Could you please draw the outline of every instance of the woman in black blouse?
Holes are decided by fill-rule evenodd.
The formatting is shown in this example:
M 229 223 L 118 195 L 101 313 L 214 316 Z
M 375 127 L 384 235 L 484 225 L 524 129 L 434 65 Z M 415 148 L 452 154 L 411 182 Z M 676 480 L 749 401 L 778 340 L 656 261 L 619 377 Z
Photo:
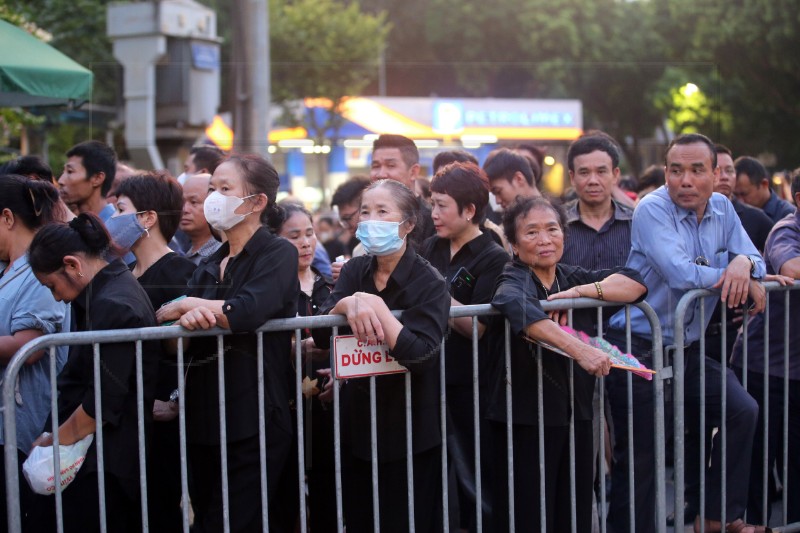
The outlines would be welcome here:
M 432 216 L 436 234 L 424 242 L 420 255 L 426 258 L 445 278 L 449 285 L 452 306 L 490 303 L 496 280 L 511 257 L 494 240 L 488 231 L 481 231 L 480 223 L 484 218 L 488 203 L 489 183 L 485 174 L 476 164 L 456 162 L 442 167 L 433 178 L 431 185 L 433 207 Z M 450 319 L 451 331 L 445 343 L 446 371 L 446 395 L 448 407 L 448 445 L 450 468 L 456 468 L 461 528 L 475 529 L 475 494 L 474 454 L 472 317 Z M 479 392 L 481 419 L 485 413 L 488 377 L 486 363 L 486 339 L 483 337 L 489 317 L 479 317 L 478 326 Z M 482 449 L 482 483 L 483 505 L 490 510 L 491 471 L 488 428 L 481 427 Z M 488 514 L 483 521 L 488 524 Z
M 183 203 L 181 186 L 167 174 L 147 173 L 129 177 L 116 188 L 116 214 L 105 223 L 117 245 L 125 251 L 131 251 L 137 260 L 129 266 L 148 296 L 154 309 L 184 294 L 187 283 L 195 268 L 194 263 L 171 250 L 168 246 L 178 227 Z M 172 394 L 178 387 L 177 369 L 173 358 L 162 358 L 160 366 L 153 415 L 154 420 L 151 457 L 148 463 L 148 506 L 150 527 L 155 531 L 178 531 L 181 527 L 181 493 L 179 431 L 177 419 L 177 402 Z
M 321 314 L 341 314 L 346 316 L 353 334 L 361 340 L 378 340 L 387 344 L 393 357 L 411 372 L 411 402 L 415 521 L 416 531 L 441 531 L 441 455 L 439 363 L 440 346 L 446 327 L 450 299 L 442 276 L 407 243 L 407 237 L 414 227 L 417 214 L 417 200 L 408 188 L 396 181 L 380 179 L 363 192 L 357 235 L 369 254 L 349 260 L 343 267 L 332 294 L 321 310 Z M 345 426 L 342 440 L 345 469 L 345 519 L 348 532 L 373 531 L 371 492 L 378 489 L 380 501 L 380 525 L 382 531 L 408 531 L 408 491 L 406 468 L 405 376 L 396 374 L 376 377 L 378 469 L 378 487 L 373 488 L 371 474 L 369 383 L 367 379 L 351 379 L 342 388 Z M 314 330 L 314 340 L 318 346 L 328 346 L 330 330 Z M 403 310 L 402 320 L 395 319 L 390 310 Z
M 309 523 L 311 531 L 333 531 L 336 527 L 336 511 L 334 465 L 333 412 L 330 408 L 330 400 L 323 402 L 320 395 L 330 374 L 329 350 L 317 348 L 308 328 L 301 331 L 303 362 L 303 381 L 305 433 L 306 439 L 305 453 L 306 479 L 308 490 Z M 298 277 L 300 284 L 298 295 L 298 316 L 314 316 L 329 297 L 334 283 L 312 266 L 317 243 L 311 214 L 301 205 L 283 201 L 273 213 L 269 223 L 273 232 L 291 242 L 298 249 Z M 287 501 L 297 504 L 296 486 L 294 492 L 288 495 Z M 293 365 L 295 361 L 295 352 L 293 348 L 290 357 Z M 297 472 L 293 468 L 294 480 L 296 484 Z M 297 516 L 297 509 L 295 505 L 292 516 Z
M 540 300 L 587 297 L 627 303 L 642 300 L 647 291 L 638 273 L 626 268 L 596 271 L 560 264 L 564 241 L 564 216 L 562 211 L 543 198 L 517 199 L 504 214 L 503 227 L 515 254 L 514 261 L 506 265 L 498 281 L 492 303 L 510 323 L 512 399 L 515 520 L 517 531 L 540 531 L 538 392 L 536 350 L 524 337 L 546 342 L 570 355 L 577 364 L 574 368 L 575 483 L 577 532 L 591 530 L 592 466 L 592 399 L 596 377 L 607 375 L 610 369 L 610 360 L 605 353 L 582 342 L 563 331 L 558 322 L 567 323 L 556 313 L 549 315 L 542 310 Z M 542 362 L 545 488 L 547 531 L 570 531 L 570 505 L 569 434 L 570 412 L 570 363 L 568 357 L 542 349 Z M 508 530 L 507 451 L 506 426 L 506 378 L 504 358 L 504 322 L 496 320 L 489 332 L 492 357 L 490 404 L 488 412 L 493 438 L 495 481 L 493 518 L 497 532 Z M 596 310 L 573 311 L 573 328 L 595 335 Z
M 123 329 L 155 326 L 155 316 L 147 295 L 121 260 L 108 263 L 104 258 L 111 243 L 108 232 L 96 216 L 83 213 L 67 224 L 48 224 L 38 231 L 29 248 L 29 263 L 39 282 L 50 289 L 57 301 L 71 302 L 76 331 Z M 106 517 L 108 531 L 141 531 L 139 476 L 135 346 L 132 342 L 100 345 L 102 419 Z M 96 417 L 94 391 L 93 346 L 73 346 L 68 361 L 58 378 L 59 428 L 59 443 L 63 445 L 74 443 L 95 432 Z M 73 482 L 63 494 L 64 531 L 99 531 L 99 511 L 96 439 L 89 449 L 85 462 Z M 142 351 L 145 427 L 150 425 L 160 350 L 157 342 L 144 342 Z M 52 435 L 43 434 L 33 446 L 52 446 Z M 52 507 L 52 498 L 45 504 Z
M 225 232 L 228 240 L 196 270 L 188 286 L 188 297 L 162 307 L 156 314 L 160 322 L 180 319 L 180 325 L 190 330 L 220 327 L 247 334 L 226 336 L 224 340 L 225 409 L 230 522 L 231 531 L 261 531 L 261 490 L 267 490 L 273 517 L 274 494 L 284 468 L 295 468 L 287 463 L 293 432 L 289 405 L 291 376 L 290 359 L 291 331 L 263 334 L 263 362 L 265 385 L 267 487 L 261 487 L 259 451 L 257 337 L 253 332 L 270 319 L 295 317 L 299 287 L 297 275 L 298 253 L 291 243 L 272 234 L 264 225 L 274 204 L 279 184 L 277 172 L 268 161 L 257 155 L 233 155 L 218 166 L 210 181 L 210 193 L 204 204 L 205 217 L 214 229 Z M 202 532 L 223 530 L 217 340 L 214 336 L 193 338 L 187 351 L 186 396 L 187 443 L 195 490 L 191 498 L 195 515 L 194 528 Z

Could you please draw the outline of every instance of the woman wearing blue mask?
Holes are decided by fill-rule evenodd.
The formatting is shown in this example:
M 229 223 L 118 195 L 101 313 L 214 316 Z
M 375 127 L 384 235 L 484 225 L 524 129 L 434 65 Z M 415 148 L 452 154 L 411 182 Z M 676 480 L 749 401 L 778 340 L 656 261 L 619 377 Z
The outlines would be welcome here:
M 362 341 L 380 341 L 387 344 L 392 356 L 410 371 L 415 525 L 416 531 L 441 531 L 441 457 L 439 361 L 440 345 L 446 329 L 450 299 L 442 276 L 408 244 L 407 237 L 414 227 L 417 216 L 417 201 L 412 191 L 395 180 L 380 180 L 369 186 L 362 195 L 359 226 L 356 233 L 369 255 L 353 258 L 345 264 L 330 297 L 319 313 L 346 315 L 352 333 Z M 373 531 L 371 498 L 365 496 L 378 489 L 380 501 L 380 526 L 382 531 L 408 531 L 408 496 L 411 491 L 407 484 L 405 405 L 405 376 L 396 374 L 376 377 L 377 433 L 379 454 L 378 487 L 373 489 L 371 467 L 369 380 L 353 379 L 342 387 L 345 426 L 342 432 L 343 459 L 347 465 L 345 472 L 345 520 L 348 532 Z M 314 340 L 319 347 L 328 346 L 330 331 L 314 330 Z M 389 310 L 403 310 L 402 320 L 396 319 Z
M 179 319 L 182 327 L 192 330 L 221 326 L 238 334 L 224 336 L 225 413 L 229 507 L 223 510 L 221 464 L 219 361 L 218 340 L 215 336 L 192 338 L 185 355 L 187 361 L 185 399 L 188 457 L 193 479 L 192 505 L 195 512 L 194 528 L 198 531 L 222 531 L 225 518 L 230 519 L 230 532 L 262 531 L 261 491 L 266 491 L 269 499 L 269 524 L 271 532 L 288 530 L 275 524 L 275 517 L 288 511 L 279 507 L 280 498 L 275 498 L 284 468 L 295 468 L 287 460 L 293 436 L 289 399 L 291 378 L 290 351 L 292 332 L 264 333 L 261 339 L 253 332 L 270 319 L 295 317 L 297 311 L 298 279 L 298 251 L 292 243 L 271 233 L 266 225 L 274 207 L 279 184 L 278 172 L 266 159 L 256 155 L 232 155 L 217 167 L 210 181 L 204 212 L 207 220 L 214 229 L 225 232 L 228 241 L 198 267 L 189 283 L 187 297 L 160 308 L 156 315 L 161 322 Z M 267 487 L 261 485 L 259 426 L 259 408 L 265 413 Z M 263 347 L 264 401 L 259 407 L 258 384 L 258 347 Z
M 105 222 L 113 240 L 122 251 L 131 251 L 136 259 L 129 267 L 147 294 L 155 310 L 165 303 L 185 294 L 188 281 L 195 268 L 194 263 L 174 252 L 167 245 L 178 228 L 183 204 L 182 191 L 177 181 L 167 174 L 151 172 L 129 177 L 117 187 L 116 214 Z M 157 531 L 176 531 L 181 529 L 181 498 L 179 433 L 177 417 L 177 404 L 172 393 L 177 389 L 177 370 L 173 358 L 165 358 L 160 361 L 157 390 L 153 408 L 152 452 L 148 465 L 148 508 L 151 526 Z

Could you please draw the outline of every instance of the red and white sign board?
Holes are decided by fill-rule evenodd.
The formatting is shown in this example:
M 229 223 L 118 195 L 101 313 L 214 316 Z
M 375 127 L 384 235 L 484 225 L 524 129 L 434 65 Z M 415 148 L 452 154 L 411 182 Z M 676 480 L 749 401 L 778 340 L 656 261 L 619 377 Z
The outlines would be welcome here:
M 333 342 L 335 373 L 335 379 L 344 379 L 409 372 L 403 366 L 389 354 L 389 345 L 375 341 L 362 342 L 352 335 L 334 337 Z

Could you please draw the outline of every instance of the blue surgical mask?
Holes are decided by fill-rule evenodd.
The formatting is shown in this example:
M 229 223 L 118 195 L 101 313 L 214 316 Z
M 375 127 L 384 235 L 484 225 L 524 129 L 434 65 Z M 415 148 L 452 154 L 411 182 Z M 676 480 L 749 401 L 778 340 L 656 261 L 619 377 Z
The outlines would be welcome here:
M 139 240 L 146 230 L 138 221 L 137 213 L 130 213 L 109 218 L 105 223 L 107 229 L 112 239 L 118 247 L 126 251 L 130 250 L 133 245 Z
M 385 221 L 369 220 L 359 222 L 356 233 L 356 237 L 358 238 L 368 254 L 379 256 L 388 255 L 398 251 L 404 245 L 404 238 L 399 237 L 399 227 L 403 222 L 393 222 Z

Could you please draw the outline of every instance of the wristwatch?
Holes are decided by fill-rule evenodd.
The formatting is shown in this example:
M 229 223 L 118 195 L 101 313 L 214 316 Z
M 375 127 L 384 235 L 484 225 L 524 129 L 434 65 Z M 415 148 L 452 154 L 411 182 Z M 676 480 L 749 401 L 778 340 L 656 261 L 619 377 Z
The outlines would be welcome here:
M 752 257 L 748 256 L 747 257 L 751 264 L 750 274 L 752 278 L 755 274 L 756 270 L 756 263 L 754 259 Z
M 169 397 L 169 402 L 177 404 L 179 400 L 180 395 L 179 394 L 179 389 L 176 388 L 176 389 L 172 391 Z

